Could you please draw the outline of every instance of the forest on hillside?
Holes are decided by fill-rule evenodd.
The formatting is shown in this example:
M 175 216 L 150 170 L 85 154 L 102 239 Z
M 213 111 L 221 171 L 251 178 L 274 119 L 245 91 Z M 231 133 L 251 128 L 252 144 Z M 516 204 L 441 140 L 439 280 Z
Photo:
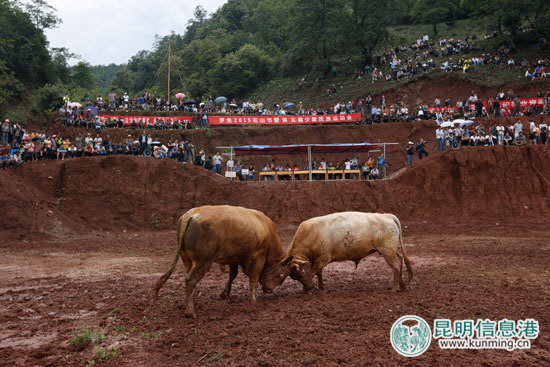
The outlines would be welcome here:
M 492 30 L 513 36 L 522 24 L 533 25 L 536 36 L 548 36 L 550 27 L 550 2 L 535 0 L 518 1 L 502 0 L 386 0 L 230 0 L 214 13 L 209 15 L 199 6 L 183 34 L 174 33 L 158 39 L 152 51 L 143 51 L 131 58 L 126 67 L 119 71 L 112 83 L 113 87 L 135 93 L 149 89 L 154 85 L 166 85 L 168 43 L 172 51 L 171 79 L 176 81 L 175 85 L 195 96 L 208 94 L 241 97 L 252 89 L 276 76 L 315 76 L 325 74 L 342 60 L 359 68 L 371 63 L 376 51 L 400 41 L 390 38 L 388 27 L 407 24 L 431 24 L 432 36 L 437 36 L 437 23 L 453 25 L 460 19 L 482 17 L 487 20 L 487 31 Z
M 11 113 L 17 115 L 17 107 L 23 100 L 36 113 L 52 111 L 65 93 L 77 96 L 103 94 L 111 89 L 132 94 L 148 91 L 164 93 L 168 77 L 168 47 L 171 51 L 171 77 L 173 88 L 196 97 L 208 95 L 225 95 L 238 98 L 276 77 L 313 77 L 327 74 L 332 67 L 344 62 L 358 68 L 371 63 L 376 52 L 404 41 L 390 34 L 389 29 L 396 26 L 420 24 L 430 25 L 430 37 L 437 37 L 439 24 L 454 26 L 463 19 L 483 19 L 486 31 L 493 31 L 513 40 L 521 26 L 531 27 L 534 40 L 550 36 L 550 2 L 541 0 L 385 0 L 229 0 L 214 13 L 208 14 L 201 6 L 197 7 L 185 30 L 157 38 L 152 50 L 139 52 L 124 65 L 92 66 L 83 59 L 71 68 L 67 61 L 74 57 L 67 48 L 50 48 L 43 30 L 57 25 L 60 21 L 45 0 L 18 1 L 0 0 L 0 118 Z

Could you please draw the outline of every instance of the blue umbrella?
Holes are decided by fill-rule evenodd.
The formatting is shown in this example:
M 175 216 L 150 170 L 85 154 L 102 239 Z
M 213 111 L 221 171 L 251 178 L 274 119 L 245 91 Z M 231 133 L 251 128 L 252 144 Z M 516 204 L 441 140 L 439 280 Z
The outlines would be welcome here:
M 98 113 L 97 108 L 92 105 L 87 105 L 86 108 L 87 111 L 91 112 L 91 113 L 94 118 L 97 114 Z
M 216 103 L 222 103 L 227 101 L 227 98 L 222 96 L 218 97 L 213 101 Z
M 288 103 L 284 105 L 284 107 L 285 109 L 294 107 L 296 105 L 293 103 Z

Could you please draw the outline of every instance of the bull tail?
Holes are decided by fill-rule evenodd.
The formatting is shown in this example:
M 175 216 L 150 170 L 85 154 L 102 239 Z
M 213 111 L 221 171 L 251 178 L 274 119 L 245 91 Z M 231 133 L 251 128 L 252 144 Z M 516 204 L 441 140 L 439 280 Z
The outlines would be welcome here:
M 407 270 L 408 274 L 408 278 L 405 282 L 405 284 L 409 283 L 413 278 L 412 262 L 411 262 L 406 253 L 405 248 L 403 242 L 402 233 L 402 229 L 401 224 L 399 220 L 396 216 L 394 216 L 394 220 L 399 229 L 399 236 L 401 248 L 404 260 Z
M 164 284 L 172 274 L 176 266 L 179 259 L 181 253 L 185 247 L 185 236 L 193 218 L 190 217 L 186 225 L 185 232 L 181 234 L 181 219 L 178 225 L 178 249 L 174 259 L 169 269 L 157 282 L 154 288 L 155 297 L 158 297 L 158 293 Z

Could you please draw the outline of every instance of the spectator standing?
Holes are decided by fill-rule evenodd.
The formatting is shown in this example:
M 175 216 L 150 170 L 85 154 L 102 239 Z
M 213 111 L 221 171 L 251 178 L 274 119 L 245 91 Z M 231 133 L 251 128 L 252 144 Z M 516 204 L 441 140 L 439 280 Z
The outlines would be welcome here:
M 523 124 L 518 120 L 513 126 L 514 135 L 514 139 L 518 139 L 517 138 L 522 132 L 523 128 Z
M 218 152 L 212 157 L 213 165 L 212 172 L 219 174 L 221 174 L 221 168 L 223 160 L 223 159 L 219 152 Z
M 380 178 L 385 179 L 386 177 L 386 160 L 384 154 L 383 154 L 379 156 L 377 160 L 379 173 Z
M 6 119 L 3 124 L 1 133 L 2 143 L 3 146 L 7 146 L 9 142 L 9 138 L 11 126 L 10 125 L 10 120 L 8 119 Z
M 414 143 L 411 141 L 409 141 L 406 147 L 407 164 L 410 166 L 411 166 L 413 162 L 414 148 Z
M 437 147 L 438 151 L 444 151 L 445 149 L 445 134 L 444 130 L 440 127 L 439 126 L 436 130 Z
M 425 144 L 426 142 L 422 139 L 424 138 L 419 138 L 421 139 L 417 142 L 416 149 L 416 150 L 418 153 L 420 161 L 421 160 L 424 154 L 427 158 L 428 154 L 428 153 L 425 148 Z
M 547 133 L 548 127 L 546 123 L 544 122 L 539 125 L 540 130 L 540 134 L 541 144 L 545 145 L 547 140 Z

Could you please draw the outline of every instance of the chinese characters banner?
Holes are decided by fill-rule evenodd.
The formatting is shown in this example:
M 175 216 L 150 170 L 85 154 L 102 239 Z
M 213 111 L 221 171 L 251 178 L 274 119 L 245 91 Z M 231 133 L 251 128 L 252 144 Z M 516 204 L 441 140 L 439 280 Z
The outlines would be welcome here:
M 240 125 L 247 124 L 270 125 L 299 124 L 335 123 L 361 121 L 361 114 L 357 113 L 352 114 L 317 115 L 279 116 L 209 116 L 208 121 L 210 125 Z
M 111 119 L 115 121 L 122 119 L 124 126 L 130 125 L 134 123 L 137 124 L 142 124 L 145 126 L 151 125 L 155 122 L 163 122 L 169 124 L 172 122 L 192 123 L 193 116 L 173 116 L 169 117 L 147 116 L 130 116 L 108 115 L 98 115 L 101 122 L 105 122 Z
M 523 99 L 520 100 L 520 106 L 523 108 L 527 107 L 542 106 L 544 105 L 544 100 L 541 96 L 537 98 Z M 512 109 L 516 106 L 513 100 L 507 100 L 505 101 L 499 101 L 500 108 L 507 110 Z M 443 107 L 439 108 L 431 107 L 427 109 L 431 112 L 443 111 L 447 111 L 451 112 L 456 111 L 459 109 L 456 107 Z M 473 112 L 475 109 L 475 105 L 470 103 L 469 108 Z M 487 102 L 483 102 L 483 105 L 486 109 L 487 105 Z

